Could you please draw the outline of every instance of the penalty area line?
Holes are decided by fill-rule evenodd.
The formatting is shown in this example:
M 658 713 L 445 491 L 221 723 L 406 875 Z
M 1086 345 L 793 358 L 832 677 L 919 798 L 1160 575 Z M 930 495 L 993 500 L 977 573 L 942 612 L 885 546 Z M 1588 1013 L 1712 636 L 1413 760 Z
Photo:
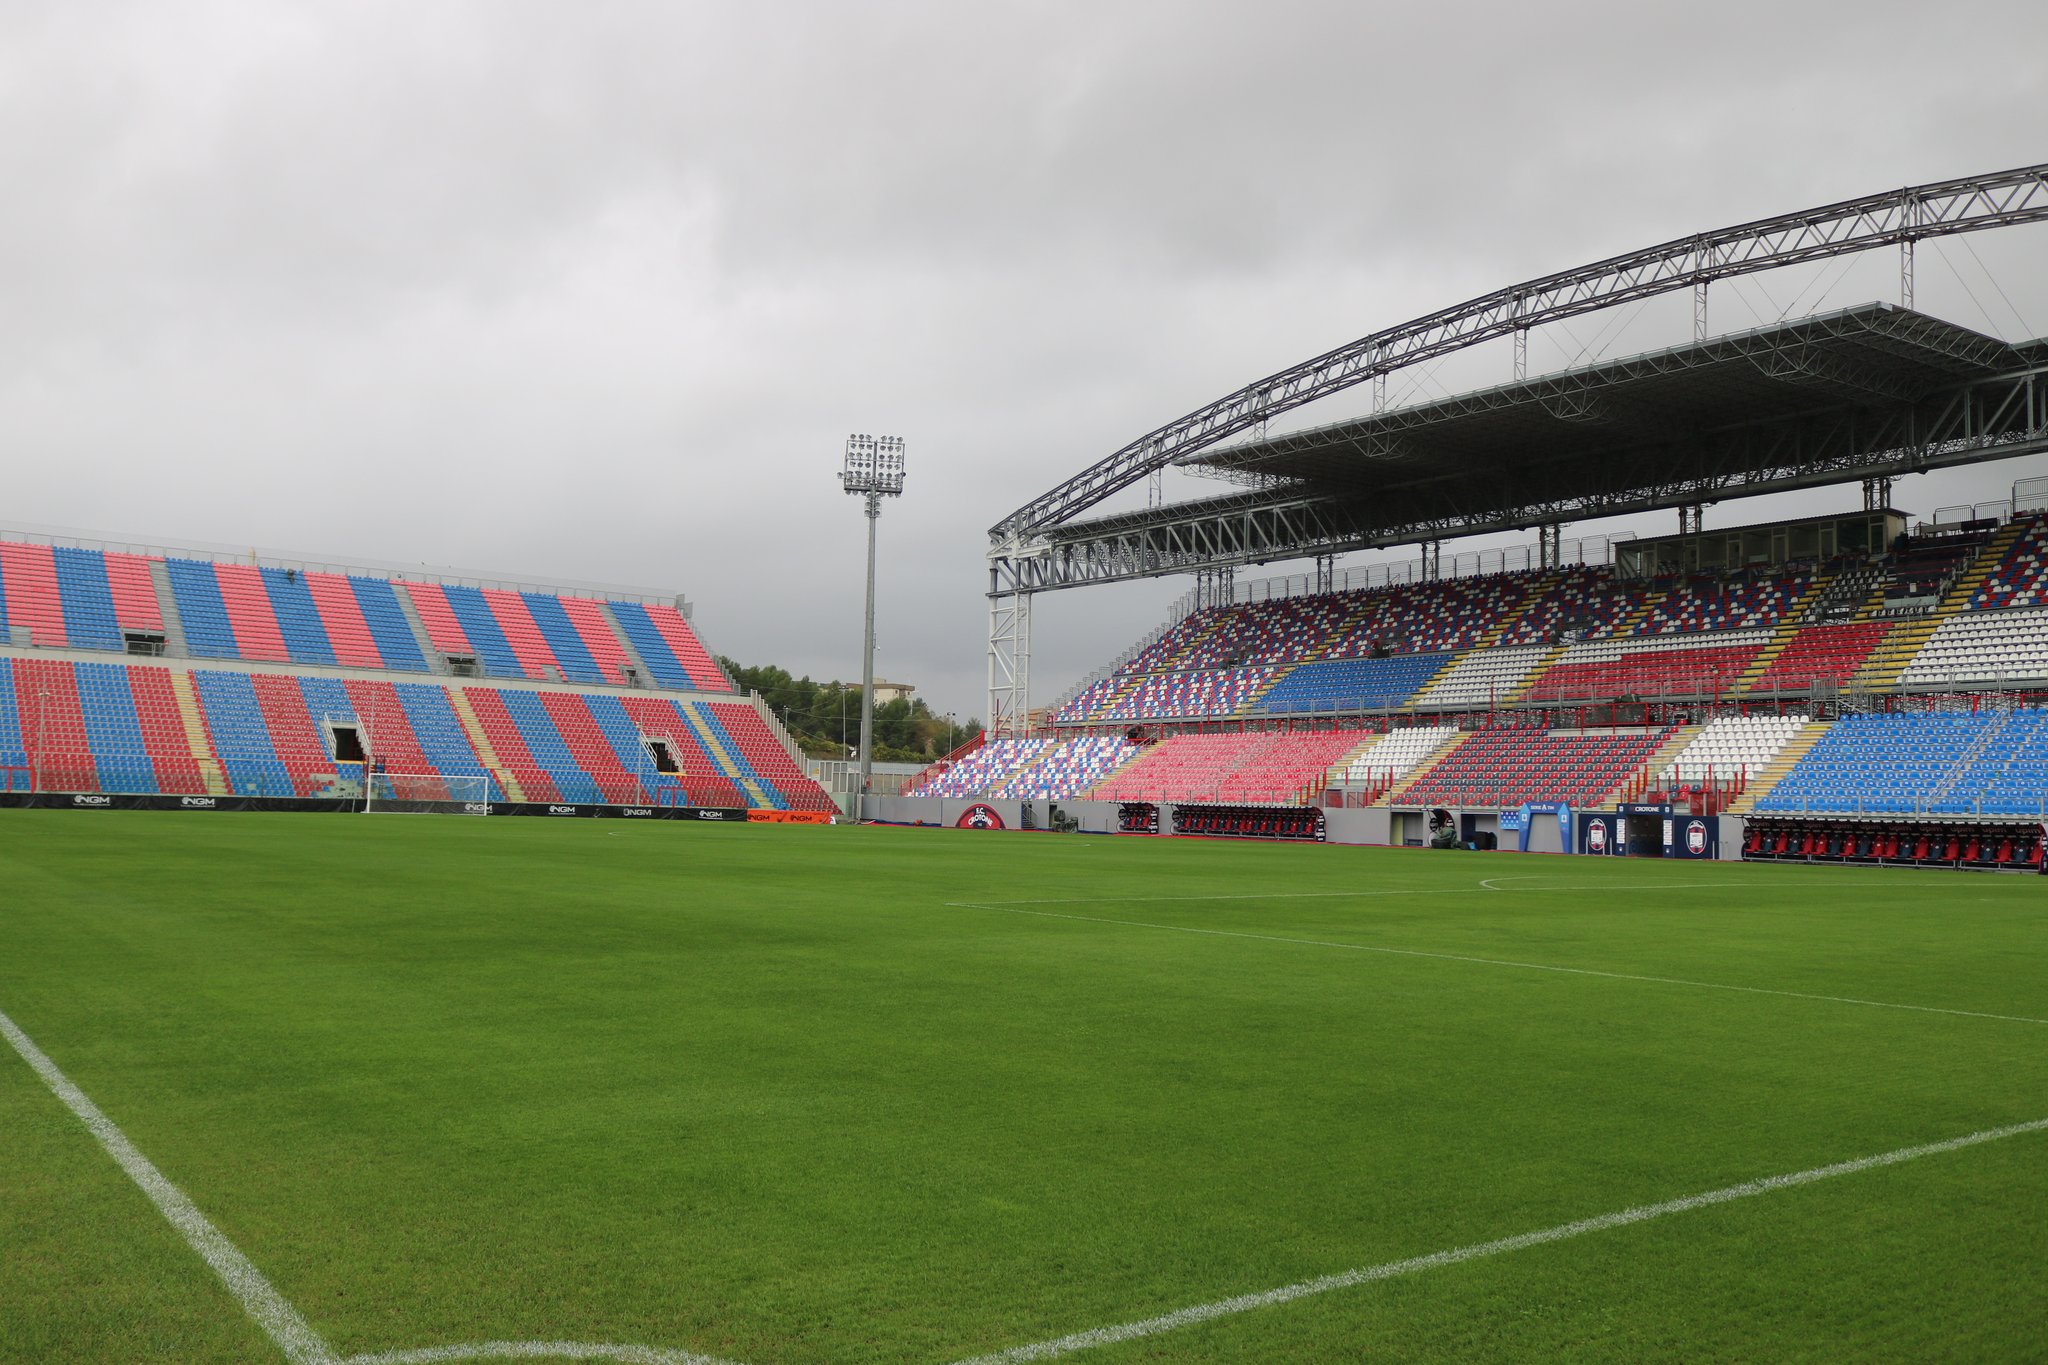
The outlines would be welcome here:
M 1333 949 L 1643 983 L 1669 985 L 1903 1011 L 2048 1026 L 2048 1019 L 1977 1011 L 1676 978 L 1395 947 L 1130 920 L 1027 908 L 1023 902 L 946 902 L 947 908 L 967 908 L 1107 925 Z
M 963 1360 L 955 1365 L 1017 1365 L 1054 1358 L 1332 1292 L 1641 1223 L 1681 1213 L 1903 1163 L 2048 1129 L 2048 1119 L 2039 1119 L 1791 1173 L 1762 1178 L 1658 1203 L 1638 1206 L 1531 1232 L 1306 1280 L 1272 1289 L 1185 1307 L 1158 1316 L 1090 1330 Z

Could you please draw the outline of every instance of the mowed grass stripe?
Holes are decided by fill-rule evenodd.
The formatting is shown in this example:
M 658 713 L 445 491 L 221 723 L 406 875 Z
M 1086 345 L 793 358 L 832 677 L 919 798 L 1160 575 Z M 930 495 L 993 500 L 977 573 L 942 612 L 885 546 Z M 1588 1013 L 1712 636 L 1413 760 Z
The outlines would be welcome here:
M 1693 1211 L 2048 1130 L 2048 1118 L 1993 1129 L 1803 1171 L 1756 1179 L 1720 1189 L 1599 1215 L 1549 1228 L 1367 1267 L 1179 1309 L 1150 1318 L 1086 1330 L 1048 1341 L 1024 1345 L 963 1361 L 957 1365 L 1021 1365 L 1180 1330 L 1225 1317 L 1275 1307 L 1326 1294 L 1617 1229 Z
M 344 1353 L 421 1343 L 508 1340 L 642 1341 L 752 1362 L 937 1360 L 1352 1266 L 1370 1265 L 1866 1152 L 2024 1120 L 2048 1073 L 2032 1032 L 1899 1011 L 1735 1011 L 1707 993 L 1618 992 L 1550 973 L 1467 972 L 1391 958 L 1370 973 L 1342 953 L 1218 952 L 1207 939 L 947 910 L 962 889 L 992 897 L 1434 885 L 1514 862 L 1383 853 L 875 830 L 636 829 L 614 840 L 595 822 L 156 818 L 116 823 L 0 823 L 0 875 L 36 891 L 0 919 L 0 1001 Z M 1629 956 L 1715 950 L 1772 977 L 1833 955 L 1840 937 L 1809 893 L 1780 891 L 1776 910 L 1734 889 L 1728 904 L 1630 915 L 1627 906 L 1492 894 L 1231 912 L 1324 936 L 1485 935 L 1532 955 L 1611 936 Z M 1917 906 L 1874 900 L 1857 933 L 1910 944 L 1921 975 L 2024 996 L 2039 944 L 2022 914 L 1988 906 L 1971 945 L 1930 896 Z M 1341 1333 L 1371 1311 L 1339 1295 L 1282 1314 Z M 1246 1326 L 1266 1359 L 1314 1358 L 1282 1325 Z M 2032 1176 L 2001 1167 L 1987 1195 L 2023 1204 Z M 1971 1308 L 1979 1336 L 2018 1330 L 2005 1307 Z M 1909 1228 L 1894 1244 L 1941 1264 L 1947 1242 L 1916 1243 Z
M 1707 990 L 1726 991 L 1855 1006 L 1929 1013 L 2046 1026 L 2048 1019 L 1830 995 L 1824 995 L 1737 984 L 1709 982 L 1544 963 L 1534 963 L 1415 949 L 1113 918 L 1034 909 L 1031 902 L 948 902 L 949 907 L 1005 912 L 1104 925 L 1240 939 L 1297 946 L 1352 951 L 1510 969 L 1556 973 Z M 1450 894 L 1424 891 L 1354 893 L 1364 895 L 1411 895 Z

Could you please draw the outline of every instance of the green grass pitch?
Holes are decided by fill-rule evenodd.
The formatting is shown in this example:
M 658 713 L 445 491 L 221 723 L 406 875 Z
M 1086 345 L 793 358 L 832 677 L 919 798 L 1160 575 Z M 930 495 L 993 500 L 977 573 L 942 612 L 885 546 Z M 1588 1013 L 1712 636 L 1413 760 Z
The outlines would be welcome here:
M 951 1362 L 1734 1185 L 2048 1118 L 2048 895 L 2040 878 L 962 832 L 565 821 L 0 811 L 0 1009 L 293 1304 L 338 1359 L 486 1341 L 554 1341 L 766 1365 Z M 2048 1132 L 2036 1131 L 1080 1350 L 1081 1362 L 2010 1360 L 2048 1357 Z M 281 1351 L 21 1055 L 0 1046 L 0 1360 L 277 1362 Z

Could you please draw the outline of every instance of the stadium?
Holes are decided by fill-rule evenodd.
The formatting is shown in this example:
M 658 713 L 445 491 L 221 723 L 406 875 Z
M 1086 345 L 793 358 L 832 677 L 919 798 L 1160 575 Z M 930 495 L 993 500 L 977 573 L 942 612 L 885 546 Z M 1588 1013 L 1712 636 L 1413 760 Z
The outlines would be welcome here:
M 0 532 L 0 1030 L 25 1063 L 7 1071 L 6 1359 L 275 1360 L 353 1365 L 508 1358 L 673 1362 L 1394 1359 L 2029 1358 L 2040 1351 L 2044 1031 L 2037 937 L 2048 852 L 2048 480 L 2017 478 L 2000 501 L 1914 511 L 1894 506 L 1895 479 L 2048 452 L 2048 339 L 2011 343 L 1912 306 L 1915 244 L 2048 220 L 2048 165 L 1873 194 L 1683 238 L 1498 290 L 1303 361 L 1138 437 L 990 527 L 987 731 L 890 790 L 830 791 L 764 699 L 735 687 L 674 590 L 503 580 L 13 530 Z M 1055 699 L 1032 696 L 1032 604 L 1039 594 L 1177 576 L 1196 584 L 1169 616 Z M 1743 275 L 1878 251 L 1899 252 L 1903 295 L 1715 334 L 1709 292 Z M 1683 345 L 1530 375 L 1530 330 L 1663 294 L 1691 294 L 1698 326 Z M 1391 405 L 1388 376 L 1493 341 L 1514 347 L 1509 383 Z M 1742 524 L 1741 498 L 1827 489 L 1835 512 Z M 1354 388 L 1363 411 L 1283 432 L 1275 418 Z M 1571 535 L 1574 521 L 1670 514 L 1671 533 Z M 1228 486 L 1182 502 L 1157 492 L 1169 469 Z M 1412 546 L 1420 557 L 1347 568 L 1340 556 Z

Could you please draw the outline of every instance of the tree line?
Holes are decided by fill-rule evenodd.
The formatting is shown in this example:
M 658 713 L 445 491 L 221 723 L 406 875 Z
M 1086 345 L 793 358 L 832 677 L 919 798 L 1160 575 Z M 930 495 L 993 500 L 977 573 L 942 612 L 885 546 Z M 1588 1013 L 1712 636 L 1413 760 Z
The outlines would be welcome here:
M 839 759 L 857 756 L 862 690 L 859 684 L 792 676 L 787 670 L 773 665 L 747 666 L 720 655 L 718 662 L 740 690 L 758 692 L 809 757 Z M 873 758 L 881 762 L 930 762 L 980 733 L 981 722 L 934 715 L 922 699 L 897 699 L 875 705 Z

